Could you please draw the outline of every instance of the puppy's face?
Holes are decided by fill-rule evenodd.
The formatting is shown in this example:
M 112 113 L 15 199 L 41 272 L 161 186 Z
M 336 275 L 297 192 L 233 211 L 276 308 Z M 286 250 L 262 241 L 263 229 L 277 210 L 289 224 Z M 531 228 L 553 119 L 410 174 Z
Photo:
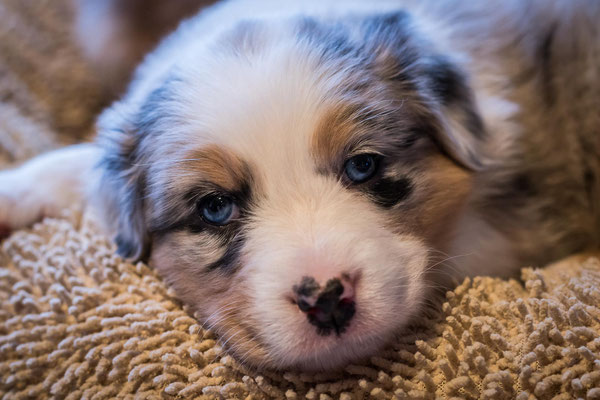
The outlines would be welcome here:
M 470 190 L 468 167 L 474 167 L 476 138 L 469 130 L 480 127 L 462 79 L 443 58 L 420 54 L 419 46 L 410 43 L 404 14 L 356 22 L 364 39 L 355 43 L 353 33 L 342 34 L 310 21 L 300 21 L 289 31 L 277 27 L 245 26 L 225 36 L 210 52 L 182 61 L 138 109 L 137 133 L 106 136 L 114 148 L 108 148 L 106 184 L 121 185 L 117 198 L 107 202 L 117 207 L 120 252 L 138 255 L 149 244 L 154 265 L 183 300 L 203 317 L 206 326 L 216 330 L 228 350 L 242 361 L 257 366 L 310 369 L 332 368 L 374 352 L 415 314 L 423 300 L 430 251 L 444 241 Z M 388 35 L 406 37 L 402 55 L 388 41 Z

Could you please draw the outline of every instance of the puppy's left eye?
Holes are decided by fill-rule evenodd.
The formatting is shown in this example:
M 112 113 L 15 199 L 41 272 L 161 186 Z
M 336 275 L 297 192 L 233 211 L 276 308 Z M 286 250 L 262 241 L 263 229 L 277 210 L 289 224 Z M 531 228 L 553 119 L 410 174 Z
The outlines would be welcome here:
M 345 175 L 354 183 L 362 183 L 372 178 L 376 173 L 378 169 L 378 156 L 373 154 L 359 154 L 347 160 L 345 164 Z
M 221 226 L 229 223 L 239 216 L 239 209 L 232 197 L 222 194 L 213 194 L 202 199 L 199 204 L 199 210 L 204 221 L 211 224 Z

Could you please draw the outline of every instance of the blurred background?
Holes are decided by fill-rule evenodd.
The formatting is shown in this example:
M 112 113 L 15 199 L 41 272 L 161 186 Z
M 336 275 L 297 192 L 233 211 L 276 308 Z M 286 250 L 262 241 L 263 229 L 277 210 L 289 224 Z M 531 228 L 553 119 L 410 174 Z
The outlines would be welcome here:
M 93 126 L 97 114 L 123 92 L 134 68 L 148 51 L 166 34 L 174 29 L 180 20 L 195 13 L 216 0 L 0 0 L 0 168 L 19 162 L 41 152 L 63 145 L 93 137 Z

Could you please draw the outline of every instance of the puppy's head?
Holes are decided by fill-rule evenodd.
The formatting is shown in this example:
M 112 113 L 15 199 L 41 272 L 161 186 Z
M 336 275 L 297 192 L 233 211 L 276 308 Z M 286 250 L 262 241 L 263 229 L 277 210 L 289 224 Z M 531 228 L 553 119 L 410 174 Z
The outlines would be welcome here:
M 479 166 L 478 148 L 483 132 L 464 79 L 451 63 L 418 39 L 403 13 L 337 23 L 302 19 L 286 26 L 245 23 L 196 53 L 183 55 L 148 96 L 133 95 L 113 107 L 101 119 L 101 142 L 106 147 L 103 199 L 117 226 L 119 250 L 124 256 L 139 257 L 150 249 L 152 262 L 185 302 L 191 305 L 220 336 L 227 349 L 240 360 L 257 366 L 310 369 L 332 368 L 374 352 L 415 314 L 424 298 L 430 250 L 443 241 L 470 190 L 470 170 Z

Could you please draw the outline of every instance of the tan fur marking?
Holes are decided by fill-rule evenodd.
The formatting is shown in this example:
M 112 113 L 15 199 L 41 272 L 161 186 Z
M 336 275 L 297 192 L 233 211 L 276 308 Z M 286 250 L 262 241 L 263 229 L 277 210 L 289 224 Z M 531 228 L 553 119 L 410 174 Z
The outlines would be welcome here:
M 460 167 L 443 155 L 435 154 L 423 160 L 418 176 L 414 179 L 415 191 L 411 196 L 409 209 L 401 208 L 394 212 L 393 220 L 410 229 L 417 232 L 430 244 L 439 245 L 445 244 L 445 241 L 451 239 L 446 235 L 452 235 L 452 230 L 449 228 L 461 214 L 472 188 L 472 175 L 466 170 Z
M 211 145 L 198 150 L 191 151 L 186 158 L 186 162 L 182 163 L 183 172 L 195 174 L 212 183 L 226 190 L 231 191 L 239 190 L 247 180 L 249 172 L 246 164 L 236 155 L 230 151 L 221 147 L 215 145 Z
M 458 167 L 455 163 L 440 155 L 432 157 L 428 161 L 427 169 L 424 175 L 424 183 L 427 187 L 427 195 L 421 204 L 421 213 L 422 217 L 421 222 L 425 235 L 431 240 L 435 241 L 441 232 L 448 232 L 448 224 L 452 224 L 453 220 L 458 217 L 471 190 L 472 184 L 472 176 L 465 169 Z
M 344 155 L 350 144 L 355 141 L 359 133 L 356 125 L 352 121 L 352 116 L 353 112 L 351 108 L 343 105 L 331 106 L 319 121 L 311 139 L 310 149 L 317 162 L 318 167 L 330 166 L 332 161 L 337 160 Z

